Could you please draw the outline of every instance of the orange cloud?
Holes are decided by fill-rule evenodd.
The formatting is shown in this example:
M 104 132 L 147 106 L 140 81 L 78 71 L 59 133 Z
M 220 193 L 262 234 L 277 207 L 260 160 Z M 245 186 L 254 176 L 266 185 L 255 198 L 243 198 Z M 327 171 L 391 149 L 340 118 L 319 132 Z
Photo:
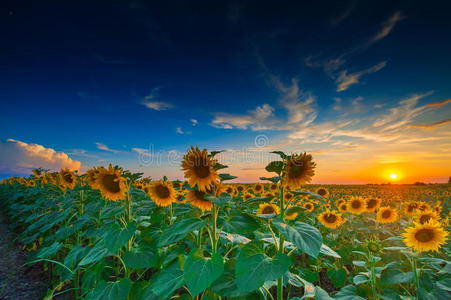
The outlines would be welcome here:
M 449 103 L 451 103 L 451 99 L 447 99 L 447 100 L 440 101 L 432 103 L 426 105 L 424 106 L 431 107 L 440 107 Z
M 446 124 L 451 122 L 451 119 L 446 119 L 448 120 L 445 120 L 433 123 L 425 124 L 415 124 L 409 125 L 409 127 L 418 128 L 427 129 L 435 127 L 441 125 Z

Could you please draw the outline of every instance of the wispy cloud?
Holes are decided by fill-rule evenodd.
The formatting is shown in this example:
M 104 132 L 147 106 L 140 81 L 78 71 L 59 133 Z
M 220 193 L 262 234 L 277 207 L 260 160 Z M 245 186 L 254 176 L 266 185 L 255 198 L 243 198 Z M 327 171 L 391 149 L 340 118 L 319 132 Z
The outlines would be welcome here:
M 364 75 L 376 72 L 380 70 L 385 67 L 387 63 L 386 61 L 383 61 L 367 69 L 357 72 L 348 74 L 348 70 L 342 70 L 339 74 L 338 78 L 336 80 L 337 87 L 336 91 L 339 92 L 347 90 L 350 86 L 359 83 L 361 77 Z
M 429 107 L 433 107 L 435 108 L 443 106 L 449 103 L 451 103 L 451 99 L 447 99 L 447 100 L 440 101 L 432 103 L 427 104 L 426 106 Z
M 194 119 L 190 119 L 190 121 L 192 125 L 193 126 L 199 125 L 198 124 L 198 120 Z
M 412 124 L 408 126 L 415 128 L 428 129 L 430 129 L 436 127 L 440 125 L 442 125 L 446 124 L 451 123 L 451 119 L 447 119 L 445 120 L 444 120 L 432 123 L 426 124 Z
M 153 89 L 152 90 L 149 95 L 146 96 L 141 103 L 142 104 L 148 108 L 151 109 L 159 111 L 166 110 L 173 108 L 173 104 L 172 104 L 168 102 L 157 100 L 159 93 L 160 88 L 158 87 Z
M 356 0 L 352 0 L 348 2 L 344 8 L 339 14 L 334 17 L 330 19 L 330 22 L 331 26 L 337 26 L 349 17 L 356 6 L 357 5 L 357 1 Z
M 122 151 L 109 148 L 108 146 L 102 143 L 98 142 L 95 143 L 97 149 L 117 154 L 117 153 L 121 153 Z
M 250 111 L 246 114 L 238 114 L 220 113 L 216 113 L 214 118 L 210 124 L 214 127 L 226 129 L 234 129 L 232 128 L 245 129 L 259 130 L 262 128 L 268 128 L 268 123 L 269 117 L 273 116 L 274 108 L 268 104 L 263 104 Z
M 366 45 L 367 46 L 368 46 L 384 38 L 390 34 L 395 27 L 397 23 L 405 18 L 400 11 L 397 11 L 384 22 L 381 26 L 378 32 L 369 39 Z

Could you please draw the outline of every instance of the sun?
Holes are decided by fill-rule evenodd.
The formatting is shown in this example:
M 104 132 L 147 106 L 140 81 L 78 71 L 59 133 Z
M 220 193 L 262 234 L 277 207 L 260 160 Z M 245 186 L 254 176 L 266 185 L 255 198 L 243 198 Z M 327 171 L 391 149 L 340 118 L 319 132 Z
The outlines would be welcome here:
M 397 176 L 399 175 L 395 173 L 391 173 L 390 175 L 389 173 L 389 178 L 392 180 L 397 180 L 399 176 Z

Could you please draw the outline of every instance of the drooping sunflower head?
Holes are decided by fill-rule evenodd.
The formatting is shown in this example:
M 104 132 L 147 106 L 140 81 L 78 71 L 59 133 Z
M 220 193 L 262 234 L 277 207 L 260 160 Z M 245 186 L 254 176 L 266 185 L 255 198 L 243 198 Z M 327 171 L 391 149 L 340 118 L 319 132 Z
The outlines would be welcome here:
M 416 251 L 422 252 L 427 251 L 438 251 L 440 247 L 446 243 L 448 232 L 446 232 L 438 222 L 432 220 L 424 224 L 415 223 L 414 226 L 406 228 L 405 232 L 401 235 L 404 236 L 404 243 L 408 246 L 412 248 Z
M 125 199 L 127 190 L 126 183 L 126 178 L 122 176 L 122 169 L 115 167 L 114 169 L 110 163 L 108 168 L 99 167 L 99 172 L 96 177 L 96 183 L 103 197 L 109 200 L 113 201 L 117 201 Z
M 201 150 L 197 147 L 191 147 L 191 149 L 184 155 L 182 163 L 182 168 L 190 186 L 193 187 L 197 186 L 199 191 L 205 191 L 211 187 L 219 178 L 219 177 L 214 167 L 217 161 L 210 156 L 209 155 L 206 149 Z
M 391 223 L 395 222 L 398 218 L 398 214 L 396 210 L 388 206 L 383 206 L 385 207 L 382 207 L 378 210 L 376 218 L 377 218 L 377 222 L 383 224 Z
M 176 201 L 176 192 L 172 185 L 171 181 L 163 180 L 155 181 L 149 184 L 148 194 L 151 199 L 159 206 L 165 207 L 170 205 Z
M 316 191 L 317 194 L 323 197 L 327 197 L 329 193 L 329 192 L 326 188 L 322 187 L 320 189 L 319 187 Z
M 257 211 L 257 215 L 276 215 L 280 213 L 280 209 L 279 208 L 276 204 L 272 203 L 263 203 L 261 204 L 260 204 L 258 209 Z
M 87 183 L 89 184 L 92 189 L 97 189 L 100 187 L 98 187 L 96 178 L 99 172 L 99 169 L 95 167 L 94 167 L 90 169 L 89 169 L 86 174 Z
M 318 219 L 320 223 L 329 228 L 334 229 L 338 227 L 343 224 L 346 220 L 346 219 L 342 217 L 340 213 L 334 212 L 335 211 L 326 210 L 317 216 L 317 220 Z
M 299 154 L 294 154 L 287 160 L 286 165 L 283 170 L 282 178 L 284 183 L 289 186 L 292 190 L 299 188 L 303 184 L 310 182 L 315 173 L 315 169 L 316 165 L 313 161 L 312 155 L 305 153 Z
M 380 207 L 381 203 L 381 199 L 377 198 L 370 198 L 366 200 L 366 211 L 369 212 L 374 212 Z
M 59 181 L 61 188 L 66 189 L 72 189 L 76 186 L 77 180 L 77 178 L 73 172 L 68 169 L 62 169 L 59 174 Z
M 366 204 L 365 200 L 361 197 L 357 196 L 353 196 L 349 201 L 347 207 L 349 212 L 353 213 L 354 214 L 360 214 L 366 211 Z
M 208 200 L 204 198 L 207 194 L 208 193 L 204 191 L 194 190 L 189 190 L 187 193 L 186 198 L 187 202 L 196 207 L 197 207 L 203 211 L 209 211 L 211 210 L 213 205 L 211 201 Z
M 420 211 L 415 217 L 416 222 L 421 223 L 419 224 L 424 224 L 432 220 L 435 221 L 439 221 L 440 217 L 435 211 L 431 210 L 427 210 L 425 211 Z

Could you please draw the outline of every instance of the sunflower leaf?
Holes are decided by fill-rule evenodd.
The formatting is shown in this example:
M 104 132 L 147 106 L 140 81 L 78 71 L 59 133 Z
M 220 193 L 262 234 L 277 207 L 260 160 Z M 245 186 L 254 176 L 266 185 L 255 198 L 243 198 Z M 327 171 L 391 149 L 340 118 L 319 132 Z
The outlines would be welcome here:
M 271 161 L 265 168 L 265 170 L 269 172 L 274 172 L 278 174 L 280 174 L 281 173 L 284 166 L 284 162 L 282 161 Z
M 317 257 L 320 251 L 322 244 L 322 236 L 318 229 L 308 224 L 301 222 L 295 222 L 294 226 L 283 223 L 281 220 L 275 220 L 273 223 L 276 227 L 285 237 L 289 241 L 296 245 L 297 248 L 302 251 L 315 258 Z
M 182 239 L 191 232 L 199 229 L 205 226 L 206 222 L 198 218 L 190 218 L 184 219 L 179 221 L 168 227 L 162 232 L 157 243 L 157 247 L 165 246 L 178 241 Z
M 233 176 L 229 174 L 228 174 L 223 173 L 219 174 L 219 176 L 221 180 L 222 181 L 231 180 L 237 178 L 236 176 Z
M 280 177 L 278 176 L 274 176 L 276 177 L 262 177 L 258 178 L 261 180 L 265 180 L 270 181 L 274 183 L 276 183 L 280 181 Z
M 286 159 L 288 157 L 284 152 L 280 151 L 271 151 L 273 152 L 269 152 L 271 153 L 279 155 L 282 159 Z
M 184 279 L 193 297 L 204 291 L 206 289 L 217 279 L 220 277 L 224 270 L 224 264 L 222 256 L 216 252 L 211 258 L 205 258 L 201 256 L 194 250 L 188 257 L 185 263 L 184 268 Z

